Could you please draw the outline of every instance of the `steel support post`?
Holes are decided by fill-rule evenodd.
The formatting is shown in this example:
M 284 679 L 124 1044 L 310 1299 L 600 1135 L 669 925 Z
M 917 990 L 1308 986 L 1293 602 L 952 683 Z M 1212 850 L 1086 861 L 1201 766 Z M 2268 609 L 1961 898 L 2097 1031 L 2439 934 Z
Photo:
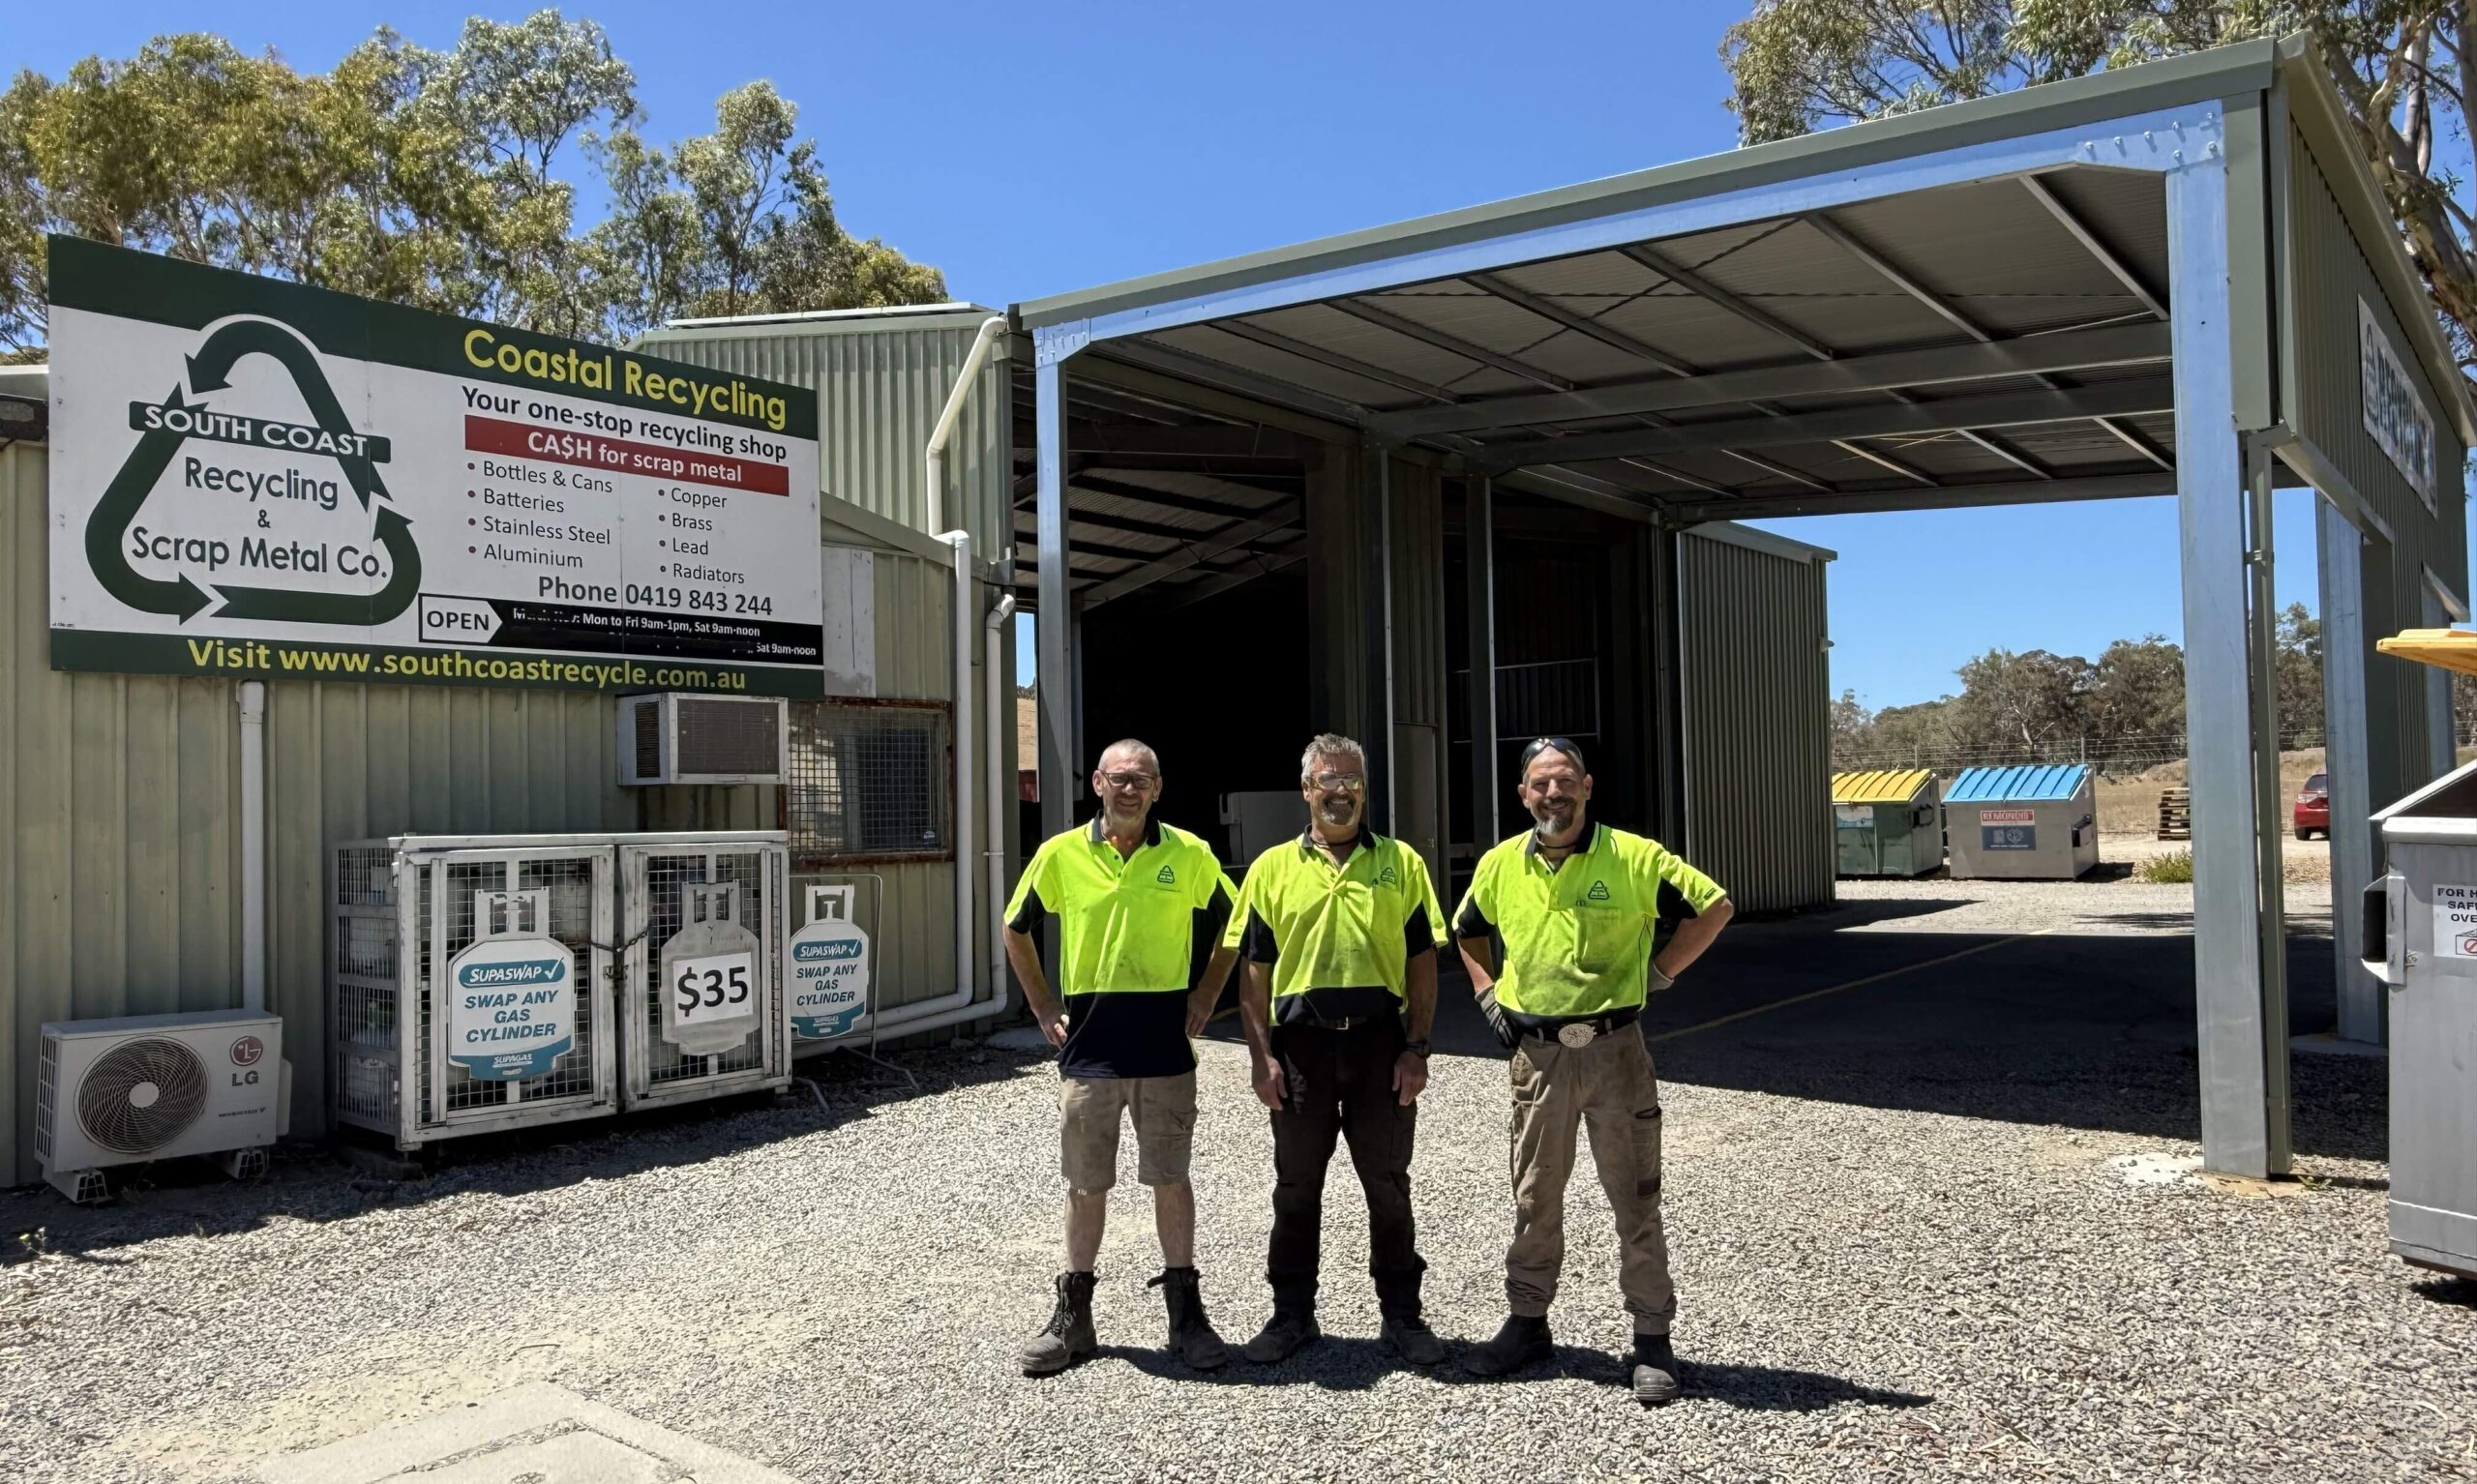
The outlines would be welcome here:
M 1649 537 L 1652 603 L 1647 629 L 1652 658 L 1651 674 L 1654 689 L 1652 757 L 1647 770 L 1654 785 L 1653 816 L 1662 839 L 1675 849 L 1691 853 L 1686 807 L 1685 703 L 1682 664 L 1685 609 L 1680 591 L 1680 530 L 1664 524 L 1654 527 Z
M 1469 804 L 1472 841 L 1476 851 L 1483 852 L 1500 840 L 1495 676 L 1493 542 L 1493 491 L 1490 478 L 1482 473 L 1466 480 L 1465 526 L 1469 660 L 1468 703 L 1472 773 Z
M 1365 517 L 1360 528 L 1367 547 L 1363 569 L 1367 598 L 1365 624 L 1367 703 L 1364 709 L 1369 734 L 1361 740 L 1368 753 L 1368 814 L 1371 827 L 1386 833 L 1398 833 L 1397 772 L 1393 758 L 1395 699 L 1393 647 L 1392 526 L 1389 479 L 1390 456 L 1386 446 L 1371 444 L 1362 449 L 1360 493 Z
M 2367 715 L 2366 669 L 2370 645 L 2363 600 L 2364 545 L 2360 533 L 2334 502 L 2318 495 L 2315 499 L 2319 563 L 2319 602 L 2323 657 L 2325 734 L 2338 1033 L 2343 1039 L 2377 1045 L 2384 1040 L 2384 1008 L 2381 983 L 2364 968 L 2362 921 L 2356 905 L 2374 874 L 2374 839 Z
M 2289 1169 L 2290 1099 L 2284 914 L 2284 817 L 2279 730 L 2272 459 L 2267 446 L 2249 441 L 2244 457 L 2250 539 L 2251 613 L 2250 618 L 2255 838 L 2259 898 L 2255 919 L 2264 1031 L 2264 1090 L 2269 1167 L 2276 1172 Z
M 1072 826 L 1081 755 L 1079 690 L 1074 639 L 1076 627 L 1069 580 L 1065 478 L 1066 402 L 1063 382 L 1066 359 L 1085 343 L 1080 327 L 1059 326 L 1036 332 L 1035 422 L 1036 436 L 1037 657 L 1036 692 L 1039 727 L 1039 789 L 1044 835 L 1056 835 Z
M 2212 1171 L 2257 1177 L 2283 1171 L 2286 1143 L 2265 1078 L 2272 1037 L 2265 1016 L 2259 826 L 2250 651 L 2247 499 L 2234 409 L 2226 166 L 2215 148 L 2166 175 L 2189 753 L 2193 827 L 2195 986 L 2204 1164 Z

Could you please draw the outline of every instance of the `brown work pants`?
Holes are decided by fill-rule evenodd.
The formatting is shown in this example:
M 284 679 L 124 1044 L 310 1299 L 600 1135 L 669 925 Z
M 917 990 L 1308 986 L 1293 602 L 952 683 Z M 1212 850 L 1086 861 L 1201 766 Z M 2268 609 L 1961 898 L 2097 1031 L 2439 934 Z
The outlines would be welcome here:
M 1517 1316 L 1545 1316 L 1556 1294 L 1565 1249 L 1564 1196 L 1576 1160 L 1578 1127 L 1588 1123 L 1593 1157 L 1614 1214 L 1623 1255 L 1619 1285 L 1638 1334 L 1667 1334 L 1676 1306 L 1659 1203 L 1661 1173 L 1661 1113 L 1654 1066 L 1637 1025 L 1626 1025 L 1576 1049 L 1532 1035 L 1522 1038 L 1509 1063 L 1512 1102 L 1510 1171 L 1515 1201 L 1515 1232 L 1506 1260 L 1508 1307 Z

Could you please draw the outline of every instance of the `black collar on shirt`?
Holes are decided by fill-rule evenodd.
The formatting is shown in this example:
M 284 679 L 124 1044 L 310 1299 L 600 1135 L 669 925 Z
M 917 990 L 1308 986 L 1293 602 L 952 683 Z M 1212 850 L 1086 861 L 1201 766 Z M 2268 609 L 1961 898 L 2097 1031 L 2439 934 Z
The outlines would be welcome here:
M 1597 847 L 1603 826 L 1593 824 L 1586 820 L 1584 828 L 1568 851 L 1567 858 L 1587 854 Z M 1536 828 L 1525 837 L 1524 852 L 1526 856 L 1538 857 L 1541 853 L 1541 845 L 1538 832 Z
M 1353 838 L 1347 843 L 1346 859 L 1362 847 L 1373 849 L 1381 845 L 1382 837 L 1362 824 Z M 1326 848 L 1325 843 L 1315 840 L 1312 825 L 1298 839 L 1301 849 L 1323 853 Z
M 1162 831 L 1158 820 L 1147 813 L 1142 847 L 1155 846 L 1162 843 Z M 1090 843 L 1095 845 L 1107 843 L 1106 815 L 1100 814 L 1093 816 L 1088 828 L 1088 836 Z

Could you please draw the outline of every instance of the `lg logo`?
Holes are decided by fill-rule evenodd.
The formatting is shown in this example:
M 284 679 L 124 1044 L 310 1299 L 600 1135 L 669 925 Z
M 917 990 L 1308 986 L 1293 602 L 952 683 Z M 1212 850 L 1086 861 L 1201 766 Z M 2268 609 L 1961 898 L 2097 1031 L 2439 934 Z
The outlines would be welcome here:
M 254 1065 L 263 1058 L 264 1046 L 260 1038 L 254 1035 L 246 1035 L 233 1042 L 228 1053 L 233 1065 L 246 1067 Z

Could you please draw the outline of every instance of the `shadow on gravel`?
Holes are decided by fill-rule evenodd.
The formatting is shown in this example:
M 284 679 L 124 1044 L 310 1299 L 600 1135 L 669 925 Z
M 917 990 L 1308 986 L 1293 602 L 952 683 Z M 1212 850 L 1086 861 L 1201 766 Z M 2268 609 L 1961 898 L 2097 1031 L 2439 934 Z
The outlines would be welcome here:
M 1688 1360 L 1683 1362 L 1684 1402 L 1712 1401 L 1742 1410 L 1813 1412 L 1847 1404 L 1907 1410 L 1931 1404 L 1932 1396 L 1869 1387 L 1840 1378 L 1820 1373 L 1765 1366 L 1704 1363 Z
M 2455 1277 L 2439 1277 L 2417 1282 L 2411 1285 L 2411 1291 L 2433 1302 L 2477 1310 L 2477 1280 Z
M 435 1165 L 417 1178 L 394 1179 L 370 1175 L 323 1144 L 280 1144 L 266 1177 L 235 1184 L 205 1161 L 178 1161 L 113 1172 L 113 1200 L 98 1206 L 73 1206 L 47 1185 L 0 1192 L 0 1267 L 50 1255 L 100 1262 L 121 1261 L 95 1255 L 122 1246 L 177 1235 L 214 1236 L 252 1230 L 275 1218 L 325 1222 L 469 1192 L 512 1195 L 696 1164 L 867 1118 L 879 1109 L 962 1087 L 1005 1080 L 1051 1062 L 1052 1054 L 981 1045 L 905 1054 L 899 1061 L 917 1083 L 851 1056 L 815 1057 L 796 1064 L 800 1081 L 784 1094 L 753 1094 L 519 1133 L 448 1140 L 433 1147 Z
M 1567 1377 L 1621 1388 L 1631 1387 L 1631 1362 L 1622 1355 L 1583 1347 L 1558 1345 L 1552 1361 L 1502 1378 L 1477 1378 L 1460 1369 L 1461 1345 L 1444 1365 L 1424 1369 L 1408 1366 L 1379 1339 L 1328 1335 L 1276 1366 L 1256 1366 L 1234 1354 L 1228 1366 L 1212 1371 L 1194 1371 L 1155 1349 L 1103 1345 L 1093 1358 L 1118 1359 L 1148 1375 L 1173 1380 L 1239 1387 L 1309 1386 L 1337 1391 L 1365 1391 L 1390 1374 L 1416 1375 L 1438 1384 L 1513 1388 Z M 1811 1412 L 1848 1404 L 1901 1409 L 1929 1405 L 1930 1396 L 1870 1387 L 1826 1374 L 1765 1366 L 1687 1361 L 1683 1365 L 1686 1401 L 1709 1401 L 1742 1410 Z

